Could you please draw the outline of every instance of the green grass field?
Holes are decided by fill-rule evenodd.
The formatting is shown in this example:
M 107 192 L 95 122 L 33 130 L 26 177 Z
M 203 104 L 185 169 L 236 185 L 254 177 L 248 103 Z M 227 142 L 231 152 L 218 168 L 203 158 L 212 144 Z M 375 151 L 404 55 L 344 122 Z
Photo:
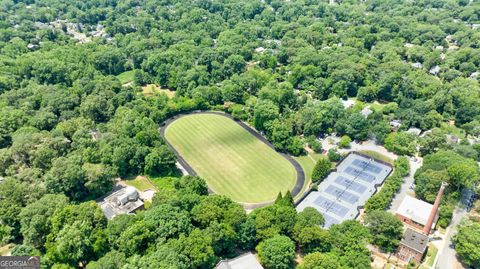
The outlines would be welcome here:
M 208 114 L 196 114 L 182 117 L 171 123 L 165 131 L 165 137 L 178 152 L 207 183 L 214 192 L 225 195 L 238 202 L 247 203 L 256 203 L 273 201 L 281 190 L 284 193 L 295 185 L 296 179 L 296 173 L 293 165 L 278 153 L 256 138 L 231 119 L 220 115 Z
M 116 76 L 120 80 L 121 84 L 125 84 L 129 82 L 132 82 L 134 78 L 135 70 L 131 70 L 122 73 Z
M 318 153 L 309 153 L 306 155 L 298 156 L 293 158 L 301 165 L 301 166 L 304 171 L 305 175 L 305 182 L 301 192 L 297 195 L 297 197 L 301 196 L 304 192 L 310 183 L 313 170 L 313 169 L 315 165 L 318 160 L 322 155 Z

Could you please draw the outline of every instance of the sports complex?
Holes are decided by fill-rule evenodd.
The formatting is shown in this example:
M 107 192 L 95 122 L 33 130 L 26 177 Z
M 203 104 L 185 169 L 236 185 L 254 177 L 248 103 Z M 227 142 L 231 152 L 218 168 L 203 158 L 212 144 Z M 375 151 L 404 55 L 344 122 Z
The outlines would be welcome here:
M 391 165 L 356 152 L 352 152 L 337 166 L 337 170 L 331 173 L 318 187 L 318 191 L 313 191 L 304 198 L 296 207 L 297 211 L 302 211 L 307 207 L 312 207 L 318 210 L 324 216 L 325 220 L 324 227 L 327 228 L 334 224 L 337 224 L 349 219 L 355 219 L 359 214 L 365 203 L 377 190 L 388 176 L 392 170 Z
M 290 156 L 276 152 L 273 147 L 266 139 L 244 123 L 233 119 L 229 115 L 215 112 L 198 112 L 178 116 L 167 121 L 161 129 L 163 135 L 168 143 L 176 153 L 182 166 L 191 174 L 200 176 L 205 179 L 211 191 L 218 194 L 226 195 L 235 201 L 251 207 L 261 206 L 273 202 L 279 192 L 286 193 L 289 189 L 294 196 L 300 192 L 305 182 L 304 172 L 300 165 Z

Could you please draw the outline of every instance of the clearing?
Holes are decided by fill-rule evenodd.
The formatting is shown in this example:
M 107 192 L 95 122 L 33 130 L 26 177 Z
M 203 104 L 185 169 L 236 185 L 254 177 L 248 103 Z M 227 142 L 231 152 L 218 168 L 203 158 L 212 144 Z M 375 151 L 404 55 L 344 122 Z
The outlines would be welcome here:
M 288 190 L 292 190 L 296 182 L 296 172 L 294 167 L 288 160 L 266 144 L 261 141 L 233 120 L 222 115 L 201 113 L 183 116 L 169 124 L 165 130 L 165 138 L 177 152 L 194 170 L 197 174 L 205 179 L 211 190 L 216 193 L 225 195 L 238 202 L 245 203 L 259 203 L 273 201 L 281 190 L 282 194 Z

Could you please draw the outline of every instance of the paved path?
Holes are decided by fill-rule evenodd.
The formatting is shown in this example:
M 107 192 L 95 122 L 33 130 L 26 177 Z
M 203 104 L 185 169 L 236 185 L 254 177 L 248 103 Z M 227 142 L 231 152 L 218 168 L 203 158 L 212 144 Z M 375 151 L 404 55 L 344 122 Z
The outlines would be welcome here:
M 289 155 L 283 153 L 277 152 L 272 144 L 263 136 L 251 127 L 241 121 L 235 119 L 230 115 L 225 113 L 212 111 L 197 111 L 189 113 L 181 114 L 173 117 L 165 121 L 160 128 L 160 132 L 164 140 L 169 147 L 173 150 L 177 157 L 178 161 L 185 170 L 191 175 L 197 175 L 196 171 L 190 166 L 187 162 L 176 150 L 168 141 L 165 137 L 165 132 L 167 128 L 171 123 L 180 118 L 187 115 L 194 114 L 212 114 L 219 115 L 230 118 L 236 122 L 248 132 L 264 143 L 275 151 L 280 154 L 292 164 L 296 171 L 296 175 L 297 179 L 295 185 L 291 191 L 292 197 L 296 197 L 301 191 L 306 180 L 304 171 L 300 164 L 293 158 Z M 265 206 L 273 203 L 275 201 L 268 201 L 270 202 L 256 203 L 241 203 L 245 209 L 250 210 L 256 208 Z M 210 193 L 214 192 L 209 188 Z
M 451 223 L 446 230 L 445 238 L 443 241 L 443 246 L 439 250 L 437 257 L 434 263 L 436 269 L 460 269 L 465 268 L 458 260 L 454 249 L 452 243 L 452 237 L 456 232 L 456 227 L 467 214 L 466 210 L 462 208 L 457 206 L 454 211 Z

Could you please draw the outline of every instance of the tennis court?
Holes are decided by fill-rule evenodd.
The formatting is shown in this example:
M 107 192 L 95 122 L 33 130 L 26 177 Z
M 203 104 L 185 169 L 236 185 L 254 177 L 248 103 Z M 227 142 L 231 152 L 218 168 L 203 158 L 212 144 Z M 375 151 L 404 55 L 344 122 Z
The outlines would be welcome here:
M 334 224 L 337 224 L 349 219 L 355 219 L 359 214 L 359 210 L 363 207 L 365 203 L 377 190 L 392 170 L 391 165 L 374 159 L 360 153 L 352 152 L 337 166 L 337 170 L 331 173 L 318 187 L 318 191 L 313 191 L 298 204 L 297 211 L 302 211 L 307 207 L 312 207 L 317 209 L 324 216 L 325 220 L 324 228 L 327 228 Z

